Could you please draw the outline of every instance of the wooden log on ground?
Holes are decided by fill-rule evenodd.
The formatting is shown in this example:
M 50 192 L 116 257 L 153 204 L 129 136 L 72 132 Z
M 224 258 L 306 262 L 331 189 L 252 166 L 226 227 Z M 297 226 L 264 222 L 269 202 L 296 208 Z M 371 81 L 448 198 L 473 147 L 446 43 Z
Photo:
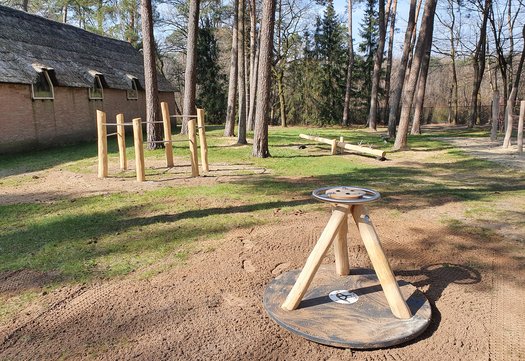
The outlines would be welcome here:
M 127 159 L 126 152 L 125 137 L 124 114 L 121 113 L 116 115 L 117 131 L 117 138 L 119 153 L 119 164 L 121 170 L 127 170 Z
M 386 152 L 382 150 L 375 149 L 354 145 L 344 142 L 339 142 L 335 140 L 336 145 L 337 147 L 348 151 L 377 157 L 379 159 L 384 160 L 385 158 Z M 330 139 L 302 134 L 299 134 L 300 138 L 311 140 L 327 144 L 332 146 L 334 141 Z
M 106 113 L 99 110 L 97 110 L 97 125 L 98 147 L 98 178 L 104 178 L 108 176 L 108 166 L 107 143 L 107 138 L 106 117 Z
M 168 102 L 161 102 L 161 108 L 163 123 L 164 136 L 165 146 L 165 151 L 167 166 L 168 168 L 174 167 L 173 152 L 171 129 L 171 125 L 169 111 Z
M 144 157 L 143 142 L 143 138 L 141 122 L 141 118 L 136 118 L 132 120 L 133 124 L 134 142 L 135 153 L 136 173 L 137 182 L 141 182 L 145 181 L 145 174 Z
M 523 135 L 525 112 L 525 100 L 520 101 L 520 110 L 518 126 L 517 143 L 518 150 L 518 154 L 522 154 L 523 152 Z
M 205 130 L 205 114 L 204 109 L 197 109 L 197 118 L 199 138 L 201 151 L 201 156 L 203 171 L 208 172 L 209 170 L 208 155 L 208 151 Z

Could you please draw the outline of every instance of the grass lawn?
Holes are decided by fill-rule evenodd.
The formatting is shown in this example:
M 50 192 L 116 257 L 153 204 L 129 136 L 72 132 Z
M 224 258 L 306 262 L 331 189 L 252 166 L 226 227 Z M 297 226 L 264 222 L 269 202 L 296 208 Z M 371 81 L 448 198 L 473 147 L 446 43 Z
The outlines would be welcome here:
M 480 228 L 471 226 L 475 222 L 509 216 L 509 209 L 493 205 L 507 199 L 524 199 L 523 174 L 487 161 L 473 159 L 439 139 L 453 136 L 476 137 L 489 135 L 483 130 L 446 130 L 409 138 L 412 151 L 387 154 L 388 161 L 380 162 L 374 159 L 352 155 L 329 156 L 329 146 L 299 139 L 298 134 L 303 133 L 331 138 L 343 136 L 348 143 L 369 145 L 389 151 L 391 144 L 385 144 L 376 132 L 333 128 L 270 128 L 270 159 L 251 158 L 251 146 L 229 145 L 235 141 L 222 137 L 222 128 L 211 126 L 207 129 L 210 165 L 229 164 L 251 165 L 267 170 L 262 174 L 253 175 L 240 173 L 217 182 L 195 184 L 191 180 L 128 192 L 125 185 L 135 180 L 127 178 L 122 183 L 122 191 L 95 195 L 57 196 L 53 201 L 0 204 L 0 275 L 22 269 L 58 275 L 46 287 L 53 288 L 65 283 L 76 283 L 122 276 L 136 271 L 146 278 L 167 268 L 179 266 L 198 249 L 199 240 L 223 237 L 228 231 L 242 227 L 253 227 L 278 220 L 271 217 L 276 208 L 282 212 L 313 211 L 326 208 L 308 196 L 313 189 L 327 185 L 357 185 L 378 190 L 384 196 L 379 206 L 389 207 L 393 215 L 407 208 L 436 206 L 448 202 L 461 202 L 465 204 L 465 219 L 443 219 L 449 226 L 469 232 L 480 232 Z M 0 156 L 0 187 L 7 195 L 19 186 L 35 181 L 28 173 L 39 172 L 41 178 L 49 171 L 58 169 L 90 177 L 96 161 L 96 143 L 83 144 L 22 154 Z M 35 290 L 28 290 L 0 301 L 0 319 L 17 310 L 36 296 Z M 163 159 L 163 150 L 146 151 L 146 159 Z M 118 157 L 116 145 L 110 144 L 110 162 L 117 163 Z M 188 157 L 187 149 L 176 148 L 175 156 Z M 133 160 L 132 142 L 128 141 L 128 159 Z M 514 209 L 518 214 L 525 211 L 521 201 L 521 209 Z M 299 144 L 307 144 L 306 149 L 298 149 Z M 490 232 L 490 227 L 482 228 L 481 232 Z

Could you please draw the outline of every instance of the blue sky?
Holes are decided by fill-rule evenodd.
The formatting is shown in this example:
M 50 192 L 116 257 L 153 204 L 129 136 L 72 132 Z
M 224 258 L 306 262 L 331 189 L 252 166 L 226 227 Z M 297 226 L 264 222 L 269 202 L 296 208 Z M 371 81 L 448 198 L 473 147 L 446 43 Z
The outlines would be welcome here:
M 398 0 L 396 16 L 396 29 L 394 51 L 396 53 L 401 51 L 401 48 L 407 21 L 409 9 L 409 0 Z M 354 44 L 359 43 L 361 40 L 359 36 L 359 28 L 363 18 L 365 4 L 362 2 L 356 4 L 356 0 L 353 3 L 353 30 Z M 334 0 L 334 7 L 338 15 L 343 16 L 346 22 L 347 16 L 347 0 Z M 354 48 L 358 48 L 355 45 Z

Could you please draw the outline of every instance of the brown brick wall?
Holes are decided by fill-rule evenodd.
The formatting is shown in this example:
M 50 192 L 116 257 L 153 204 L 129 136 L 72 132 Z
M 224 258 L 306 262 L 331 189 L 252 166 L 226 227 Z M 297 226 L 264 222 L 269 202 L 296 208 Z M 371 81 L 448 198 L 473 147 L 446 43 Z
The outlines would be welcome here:
M 33 142 L 36 138 L 36 128 L 33 119 L 33 112 L 31 104 L 31 87 L 12 84 L 0 84 L 0 151 L 3 151 L 3 148 L 19 144 L 21 145 Z
M 115 122 L 116 113 L 124 113 L 126 122 L 131 122 L 131 118 L 138 117 L 145 119 L 145 107 L 144 92 L 139 92 L 139 100 L 127 100 L 126 91 L 113 89 L 104 89 L 104 100 L 88 100 L 88 90 L 84 88 L 77 88 L 55 87 L 55 100 L 31 100 L 31 87 L 27 85 L 0 83 L 0 153 L 30 149 L 31 147 L 46 146 L 72 143 L 96 138 L 96 110 L 100 109 L 107 113 L 107 121 L 111 123 Z M 175 109 L 173 93 L 160 93 L 160 100 L 168 102 L 171 114 Z M 108 131 L 113 132 L 110 127 Z

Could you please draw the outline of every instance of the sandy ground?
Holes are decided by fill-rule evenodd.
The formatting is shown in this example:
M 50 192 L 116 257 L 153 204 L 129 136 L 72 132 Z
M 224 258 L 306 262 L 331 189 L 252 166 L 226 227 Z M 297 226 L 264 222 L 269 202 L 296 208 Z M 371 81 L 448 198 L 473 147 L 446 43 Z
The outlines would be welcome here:
M 492 141 L 488 138 L 485 137 L 481 138 L 440 138 L 440 140 L 444 140 L 466 152 L 468 154 L 478 158 L 496 162 L 507 167 L 519 169 L 525 171 L 525 153 L 521 154 L 517 154 L 517 146 L 514 139 L 510 147 L 506 149 L 502 148 L 503 140 Z
M 281 328 L 268 317 L 262 304 L 262 296 L 266 285 L 282 272 L 301 267 L 329 217 L 329 211 L 286 214 L 276 211 L 269 226 L 234 230 L 221 240 L 202 240 L 197 251 L 180 267 L 170 268 L 153 277 L 145 279 L 137 272 L 121 278 L 63 287 L 42 295 L 22 312 L 0 326 L 0 360 L 56 360 L 67 359 L 122 360 L 340 360 L 525 360 L 525 254 L 522 240 L 506 237 L 503 229 L 488 238 L 453 230 L 438 220 L 444 217 L 461 217 L 465 210 L 462 204 L 451 201 L 417 207 L 407 207 L 413 200 L 399 196 L 397 201 L 401 211 L 388 210 L 379 204 L 371 206 L 371 215 L 398 279 L 410 282 L 423 292 L 432 304 L 433 317 L 429 328 L 418 338 L 406 344 L 382 350 L 347 350 L 324 346 L 306 340 Z M 5 203 L 52 200 L 56 197 L 75 197 L 101 192 L 121 191 L 124 184 L 116 178 L 93 183 L 92 175 L 82 175 L 56 170 L 28 175 L 37 181 L 5 188 L 11 190 L 2 196 Z M 56 275 L 26 271 L 0 274 L 0 295 L 6 297 L 20 290 L 39 289 Z M 370 268 L 367 255 L 354 227 L 349 228 L 350 267 Z M 158 182 L 152 181 L 141 186 L 144 190 L 156 187 Z M 335 260 L 331 251 L 323 262 L 329 264 Z M 220 182 L 221 177 L 211 177 L 200 182 Z M 72 180 L 83 185 L 69 188 Z M 56 186 L 49 187 L 58 177 L 62 179 Z M 185 182 L 185 178 L 177 178 L 172 182 Z M 239 176 L 230 172 L 225 177 Z M 152 266 L 162 269 L 162 264 Z M 125 182 L 126 188 L 133 182 Z

